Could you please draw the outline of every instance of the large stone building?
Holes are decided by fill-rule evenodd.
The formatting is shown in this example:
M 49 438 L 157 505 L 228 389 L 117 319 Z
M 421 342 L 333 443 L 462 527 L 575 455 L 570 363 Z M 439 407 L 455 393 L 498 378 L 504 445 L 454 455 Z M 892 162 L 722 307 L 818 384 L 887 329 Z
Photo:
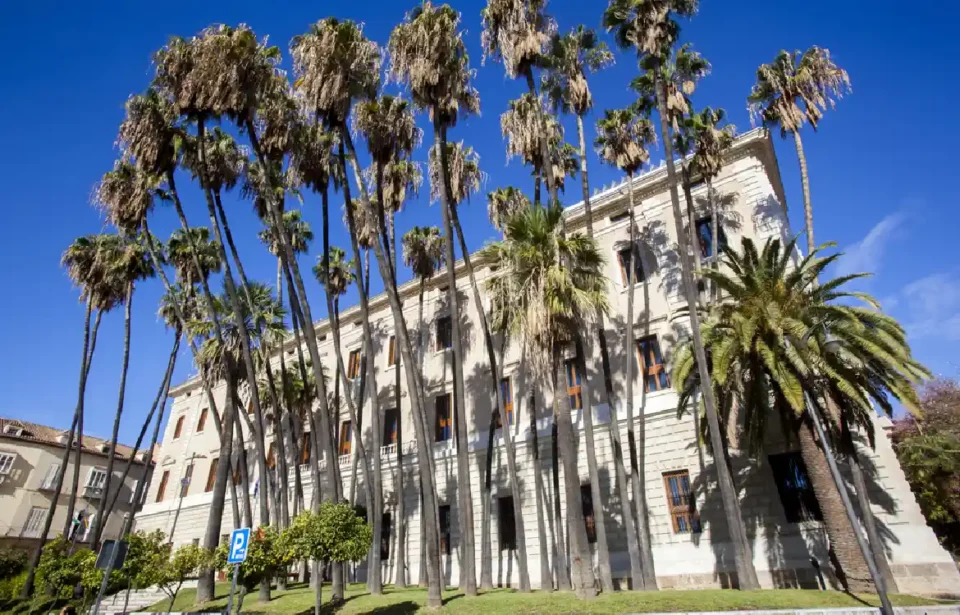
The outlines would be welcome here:
M 69 431 L 17 420 L 0 418 L 0 546 L 28 547 L 39 540 L 47 512 L 51 505 L 54 486 L 58 475 L 65 471 L 63 487 L 47 539 L 60 535 L 66 521 L 68 497 L 71 491 L 75 456 L 72 450 L 66 469 L 61 466 Z M 89 531 L 104 492 L 110 441 L 84 435 L 82 443 L 79 492 L 75 510 L 83 518 L 76 532 L 76 543 L 85 544 L 90 540 Z M 115 452 L 114 479 L 111 484 L 111 496 L 120 488 L 115 506 L 104 527 L 104 537 L 113 538 L 120 533 L 124 516 L 138 509 L 138 503 L 132 502 L 138 480 L 149 480 L 153 465 L 149 451 L 141 451 L 134 457 L 129 474 L 121 485 L 117 482 L 133 452 L 132 448 L 118 444 Z
M 627 184 L 604 190 L 592 198 L 596 239 L 606 258 L 612 316 L 607 321 L 618 413 L 625 439 L 625 361 L 637 361 L 634 409 L 645 417 L 646 445 L 644 468 L 656 572 L 661 588 L 728 586 L 733 567 L 711 456 L 699 448 L 695 418 L 688 412 L 678 417 L 669 371 L 671 348 L 686 328 L 679 282 L 679 263 L 665 167 L 633 179 L 637 218 L 643 234 L 642 277 L 636 292 L 636 349 L 623 348 L 627 291 L 620 253 L 628 246 Z M 494 583 L 517 584 L 516 552 L 509 548 L 517 523 L 524 523 L 531 583 L 540 587 L 539 550 L 548 548 L 558 530 L 552 512 L 556 496 L 552 474 L 550 398 L 545 382 L 514 340 L 507 345 L 503 371 L 523 498 L 520 503 L 511 500 L 502 437 L 497 431 L 493 451 L 494 478 L 491 503 L 482 506 L 482 479 L 492 402 L 486 353 L 468 280 L 458 263 L 458 286 L 465 343 L 466 410 L 478 559 L 483 518 L 491 519 Z M 829 576 L 830 567 L 825 536 L 796 445 L 783 441 L 778 429 L 771 437 L 763 459 L 752 459 L 738 449 L 735 430 L 731 428 L 732 454 L 757 571 L 764 587 L 817 585 L 817 566 Z M 173 404 L 156 470 L 138 526 L 172 532 L 174 543 L 198 542 L 205 532 L 219 446 L 199 379 L 194 378 L 172 390 Z M 399 575 L 395 554 L 397 498 L 404 497 L 408 582 L 416 582 L 420 569 L 420 508 L 416 477 L 420 469 L 416 459 L 406 378 L 398 401 L 394 389 L 393 320 L 384 295 L 371 298 L 371 316 L 376 334 L 376 390 L 385 425 L 380 455 L 384 478 L 385 518 L 382 548 L 386 583 Z M 450 315 L 446 303 L 446 276 L 438 275 L 428 282 L 423 322 L 417 321 L 418 283 L 408 281 L 400 290 L 407 327 L 424 340 L 424 373 L 443 537 L 443 569 L 449 584 L 458 582 L 457 471 L 450 407 L 451 385 Z M 865 450 L 876 515 L 902 592 L 943 592 L 960 588 L 958 569 L 925 523 L 878 418 L 876 450 Z M 605 517 L 614 577 L 628 577 L 626 542 L 612 479 L 613 467 L 608 434 L 609 408 L 601 400 L 603 386 L 596 343 L 589 341 L 584 375 L 567 362 L 567 383 L 579 445 L 579 470 L 590 531 L 598 514 Z M 755 130 L 738 138 L 714 187 L 724 199 L 721 240 L 738 244 L 742 235 L 759 240 L 788 237 L 786 202 L 772 143 L 765 133 Z M 583 432 L 583 384 L 589 384 L 603 502 L 591 502 Z M 362 340 L 359 311 L 355 306 L 341 313 L 341 341 L 350 377 L 357 376 Z M 321 463 L 339 463 L 348 495 L 353 455 L 349 423 L 341 419 L 335 427 L 341 457 Z M 704 184 L 692 188 L 703 258 L 711 259 Z M 335 373 L 329 321 L 315 323 L 315 333 L 326 368 Z M 583 206 L 579 204 L 566 209 L 568 231 L 584 230 Z M 397 445 L 403 447 L 403 494 L 395 492 Z M 544 476 L 543 510 L 538 510 L 533 485 L 536 471 Z M 474 263 L 481 288 L 492 273 L 488 264 Z M 532 409 L 539 443 L 539 466 L 532 455 Z M 226 535 L 234 525 L 228 500 L 221 530 Z M 398 443 L 395 429 L 397 406 L 404 426 Z M 259 489 L 255 465 L 250 463 L 251 490 Z M 310 475 L 305 466 L 301 472 L 309 503 Z M 372 450 L 372 430 L 363 429 L 366 451 Z M 364 404 L 362 425 L 369 427 L 370 399 Z M 548 543 L 538 541 L 538 524 L 544 524 Z M 297 357 L 293 345 L 286 348 L 288 362 Z M 214 392 L 218 404 L 223 400 L 223 386 Z M 358 501 L 363 502 L 363 489 L 356 489 Z M 268 433 L 268 448 L 276 434 Z

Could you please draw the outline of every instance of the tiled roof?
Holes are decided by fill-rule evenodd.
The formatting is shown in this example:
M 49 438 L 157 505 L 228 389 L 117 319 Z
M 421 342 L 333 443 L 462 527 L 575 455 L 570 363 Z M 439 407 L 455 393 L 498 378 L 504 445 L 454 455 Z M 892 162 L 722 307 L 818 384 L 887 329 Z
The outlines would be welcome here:
M 61 447 L 65 447 L 66 437 L 70 434 L 68 429 L 58 429 L 42 425 L 19 420 L 0 417 L 0 440 L 7 439 L 20 440 Z M 87 435 L 83 435 L 83 453 L 103 456 L 106 457 L 110 441 Z M 115 451 L 117 459 L 128 460 L 134 448 L 118 443 Z M 138 458 L 143 452 L 142 448 L 138 453 Z

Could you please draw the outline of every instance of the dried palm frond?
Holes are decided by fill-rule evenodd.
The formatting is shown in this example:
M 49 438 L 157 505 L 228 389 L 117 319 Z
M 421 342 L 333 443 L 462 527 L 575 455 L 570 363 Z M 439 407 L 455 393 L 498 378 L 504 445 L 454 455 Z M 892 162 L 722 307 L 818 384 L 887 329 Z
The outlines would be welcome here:
M 451 204 L 455 206 L 469 199 L 470 194 L 479 190 L 486 179 L 486 174 L 479 169 L 479 156 L 472 147 L 466 146 L 461 142 L 448 142 L 446 156 Z M 441 185 L 442 177 L 440 160 L 437 155 L 437 149 L 435 145 L 429 150 L 428 167 L 431 190 L 431 200 L 439 202 L 441 198 Z
M 482 22 L 481 44 L 484 50 L 484 60 L 489 57 L 502 61 L 507 74 L 511 78 L 526 75 L 531 67 L 540 64 L 548 43 L 557 30 L 556 23 L 552 18 L 544 13 L 545 0 L 488 0 L 487 5 L 481 12 Z

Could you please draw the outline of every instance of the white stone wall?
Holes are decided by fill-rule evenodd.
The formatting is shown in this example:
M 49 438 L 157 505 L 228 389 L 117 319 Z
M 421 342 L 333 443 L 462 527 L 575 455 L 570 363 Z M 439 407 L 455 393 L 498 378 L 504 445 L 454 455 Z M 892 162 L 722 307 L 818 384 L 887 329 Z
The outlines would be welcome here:
M 645 416 L 646 453 L 642 461 L 657 576 L 661 587 L 728 586 L 734 566 L 710 456 L 700 451 L 693 416 L 677 416 L 673 391 L 645 392 L 638 376 L 634 383 L 633 417 Z M 196 432 L 198 414 L 208 405 L 196 378 L 176 388 L 155 476 L 137 527 L 170 531 L 176 523 L 173 541 L 179 545 L 203 538 L 211 494 L 204 492 L 211 462 L 220 451 L 211 416 L 202 434 Z M 550 396 L 533 356 L 524 355 L 516 339 L 507 345 L 502 373 L 511 379 L 516 419 L 513 426 L 522 502 L 514 508 L 524 523 L 530 579 L 539 588 L 540 549 L 550 549 L 554 532 Z M 817 582 L 811 558 L 829 572 L 825 537 L 819 523 L 787 523 L 768 463 L 733 450 L 745 522 L 753 542 L 754 562 L 764 586 L 814 586 Z M 645 234 L 642 252 L 646 281 L 636 289 L 635 331 L 638 338 L 655 334 L 668 366 L 672 346 L 688 325 L 677 313 L 682 306 L 675 232 L 663 168 L 634 179 L 638 224 Z M 960 586 L 960 575 L 923 520 L 886 437 L 879 437 L 876 451 L 864 451 L 874 463 L 875 507 L 902 591 L 937 592 Z M 738 246 L 742 235 L 761 243 L 771 237 L 789 239 L 783 193 L 769 139 L 756 130 L 741 138 L 714 186 L 722 195 L 735 195 L 732 208 L 722 216 L 729 244 Z M 457 265 L 464 343 L 465 405 L 478 564 L 480 571 L 483 469 L 492 404 L 491 381 L 469 281 Z M 593 198 L 595 236 L 607 259 L 611 313 L 606 323 L 623 450 L 628 451 L 625 394 L 626 362 L 637 356 L 623 347 L 628 292 L 621 281 L 616 252 L 628 238 L 627 221 L 616 218 L 627 210 L 625 183 Z M 595 418 L 595 451 L 604 498 L 594 506 L 605 515 L 614 576 L 628 577 L 628 560 L 616 492 L 613 488 L 613 464 L 608 435 L 609 408 L 605 402 L 598 351 L 592 335 L 587 336 L 586 376 Z M 401 286 L 405 321 L 415 340 L 422 334 L 427 407 L 433 440 L 433 397 L 451 392 L 451 351 L 435 351 L 435 319 L 446 314 L 445 276 L 439 274 L 427 283 L 422 324 L 417 319 L 418 289 L 415 281 Z M 401 411 L 408 582 L 418 582 L 420 552 L 418 470 L 406 378 L 402 373 Z M 675 534 L 669 517 L 663 473 L 688 470 L 704 527 L 700 534 Z M 451 505 L 452 554 L 443 561 L 448 584 L 458 582 L 456 491 L 458 480 L 453 441 L 432 444 L 437 465 L 438 502 Z M 395 406 L 394 368 L 387 366 L 387 344 L 394 325 L 384 296 L 371 298 L 376 357 L 375 384 L 381 411 Z M 499 550 L 496 497 L 511 495 L 502 443 L 494 449 L 494 478 L 490 508 L 494 583 L 515 586 L 518 572 L 515 554 Z M 394 455 L 382 459 L 385 511 L 392 514 L 391 558 L 385 565 L 385 582 L 395 580 L 396 501 Z M 341 314 L 343 361 L 362 343 L 358 309 L 346 307 Z M 328 321 L 315 325 L 320 354 L 331 375 L 335 366 Z M 579 480 L 589 482 L 580 412 L 573 419 L 579 443 Z M 535 397 L 540 464 L 532 456 L 529 409 L 531 394 Z M 376 448 L 375 436 L 369 428 L 372 405 L 368 399 L 363 408 L 364 442 L 369 453 Z M 196 464 L 187 497 L 178 499 L 178 483 L 191 459 Z M 575 232 L 583 228 L 582 207 L 568 208 L 568 229 Z M 544 478 L 544 510 L 537 511 L 534 489 L 535 471 Z M 692 190 L 698 218 L 706 214 L 704 185 Z M 233 515 L 228 497 L 220 534 L 233 529 Z M 777 439 L 779 431 L 770 438 L 769 452 L 779 452 L 792 446 Z M 491 272 L 484 263 L 474 263 L 480 288 Z M 158 484 L 164 472 L 170 472 L 164 500 L 157 502 Z M 345 494 L 350 494 L 350 463 L 341 467 Z M 307 506 L 311 491 L 309 472 L 303 469 Z M 537 538 L 540 516 L 546 527 L 546 543 Z M 173 439 L 176 421 L 185 416 L 180 437 Z M 285 361 L 296 361 L 293 345 L 286 349 Z M 223 403 L 223 388 L 215 390 L 218 405 Z M 257 481 L 251 455 L 250 482 Z M 360 504 L 365 499 L 363 487 L 356 490 Z

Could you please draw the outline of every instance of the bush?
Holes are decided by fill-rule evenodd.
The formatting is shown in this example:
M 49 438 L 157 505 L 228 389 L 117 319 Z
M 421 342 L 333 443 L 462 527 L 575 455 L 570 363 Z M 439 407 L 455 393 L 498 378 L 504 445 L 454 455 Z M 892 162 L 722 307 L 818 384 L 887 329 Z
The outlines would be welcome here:
M 0 580 L 0 600 L 13 600 L 18 599 L 27 576 L 27 570 L 23 570 L 18 573 Z
M 11 548 L 0 548 L 0 579 L 8 579 L 17 575 L 25 569 L 28 557 L 26 552 L 19 549 Z
M 353 508 L 346 504 L 322 503 L 318 514 L 306 510 L 293 520 L 281 542 L 289 557 L 296 559 L 314 559 L 325 562 L 344 562 L 359 561 L 365 557 L 372 541 L 372 529 L 356 512 Z

